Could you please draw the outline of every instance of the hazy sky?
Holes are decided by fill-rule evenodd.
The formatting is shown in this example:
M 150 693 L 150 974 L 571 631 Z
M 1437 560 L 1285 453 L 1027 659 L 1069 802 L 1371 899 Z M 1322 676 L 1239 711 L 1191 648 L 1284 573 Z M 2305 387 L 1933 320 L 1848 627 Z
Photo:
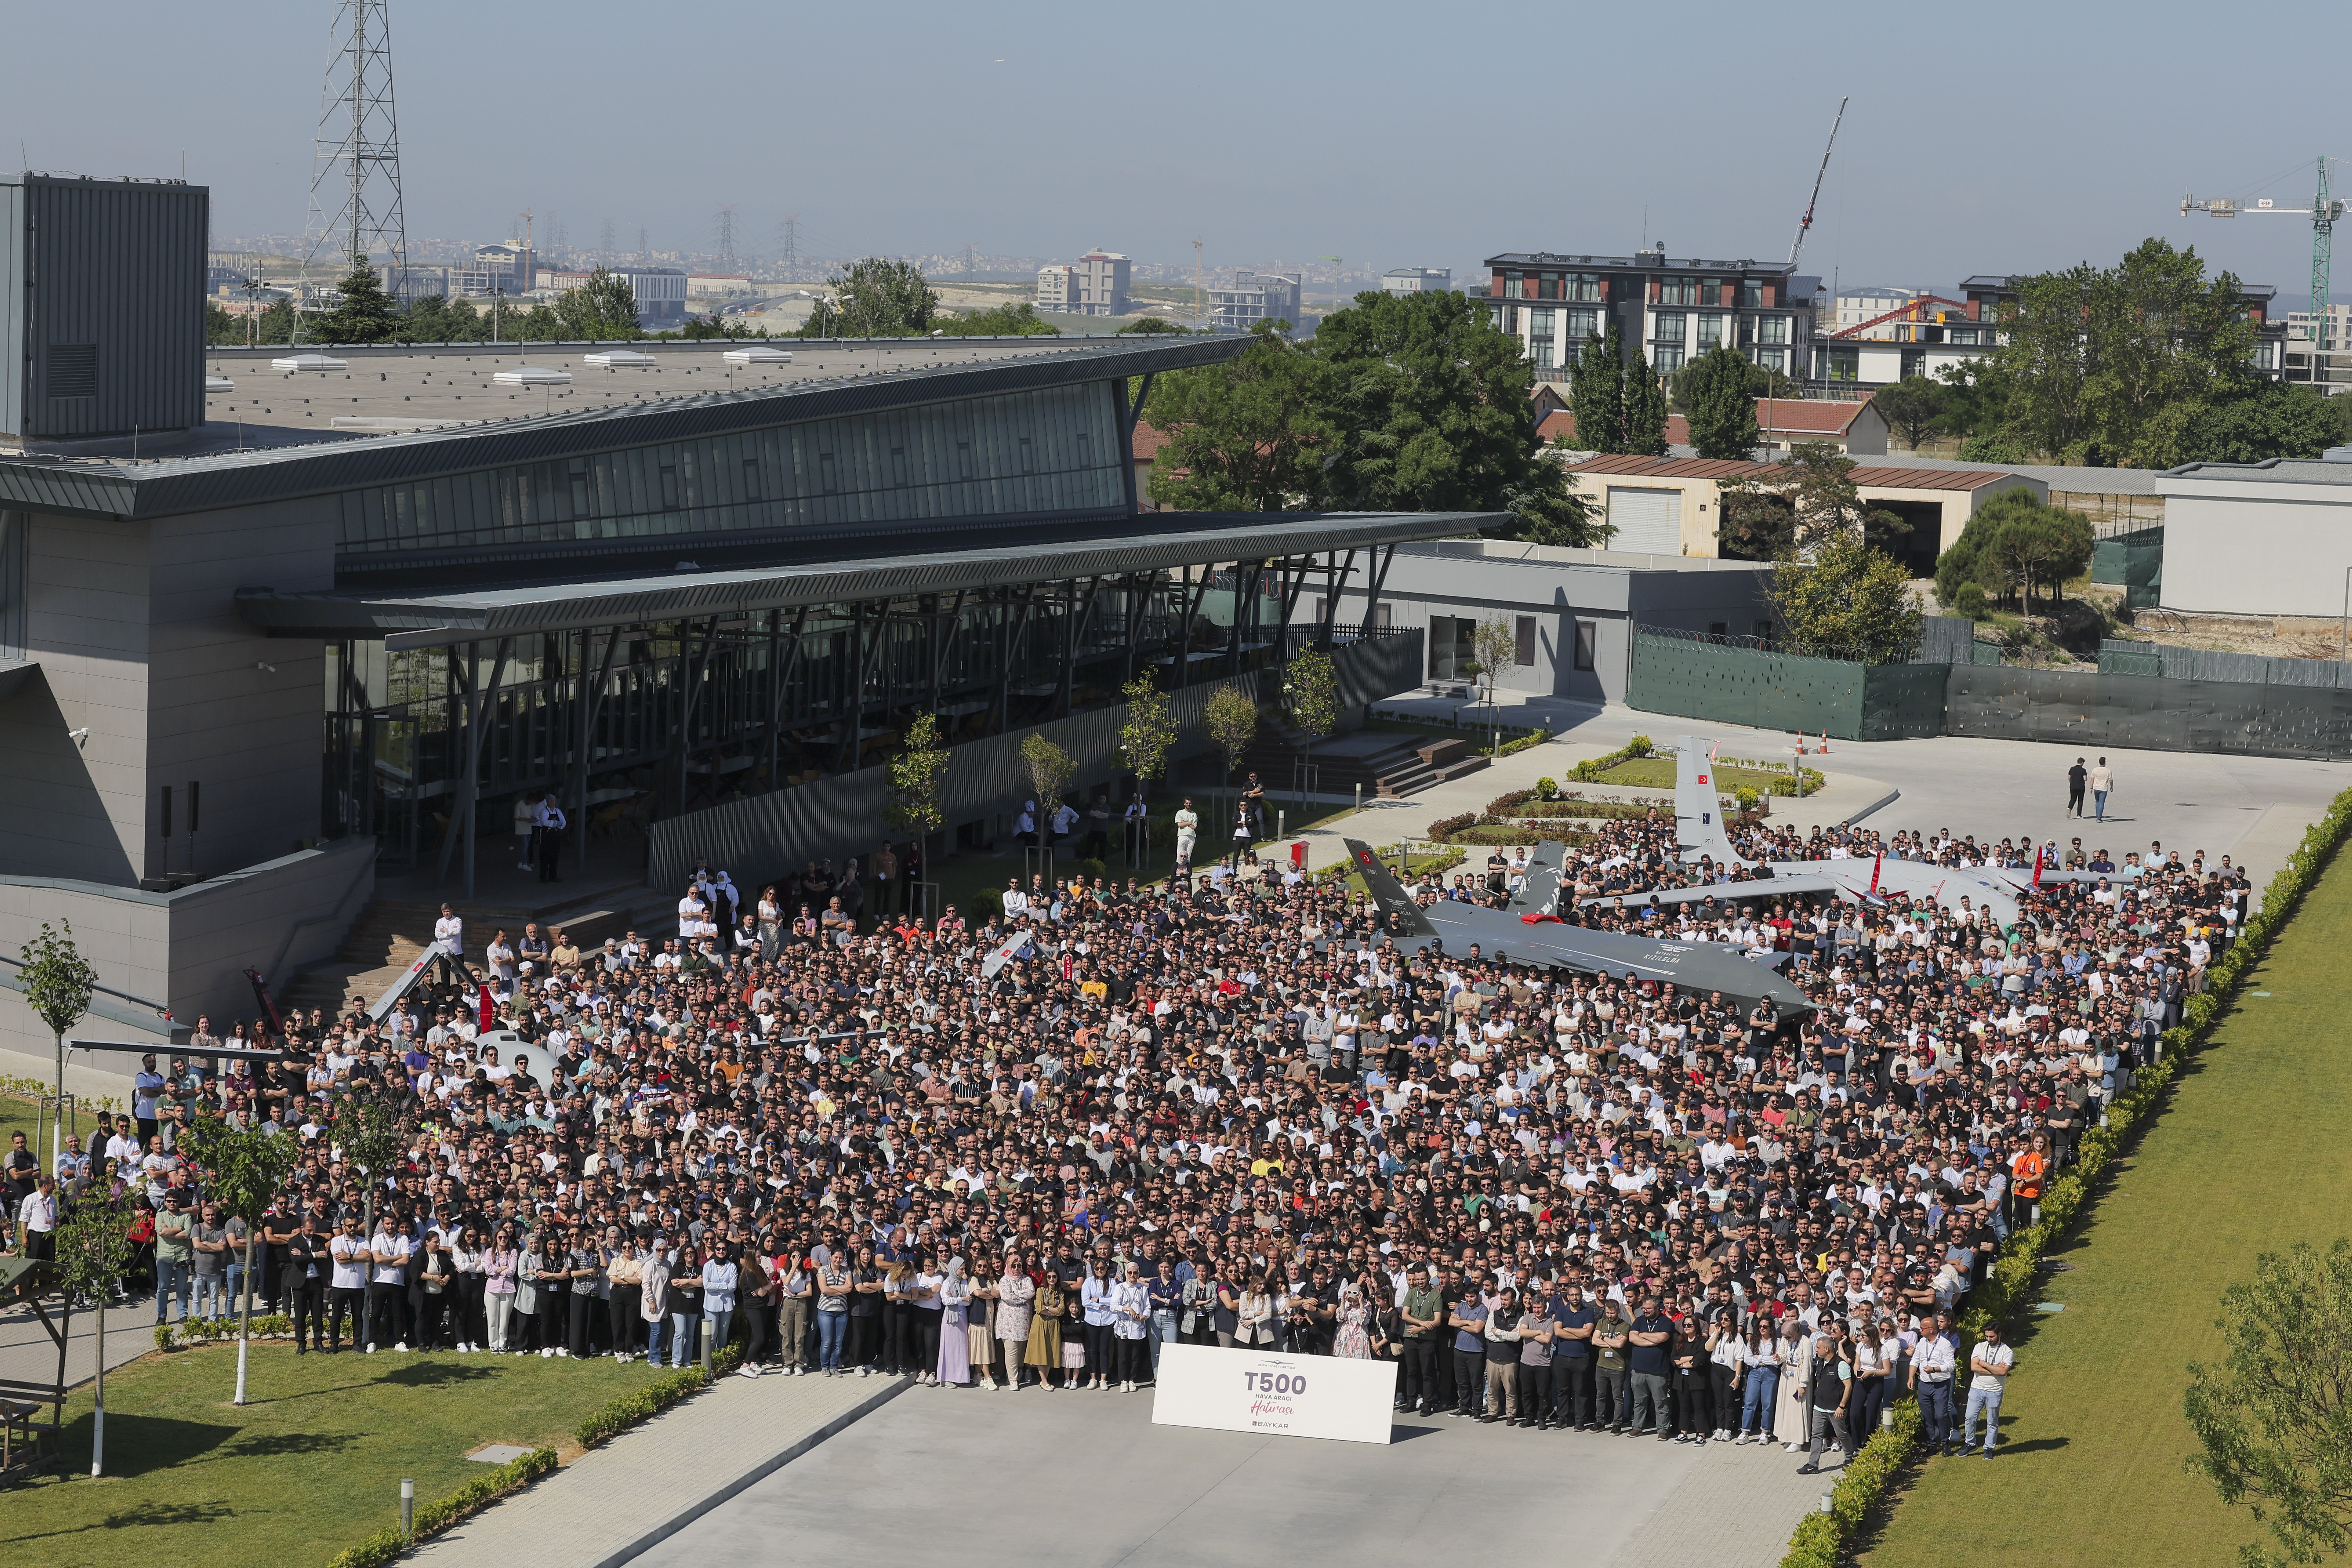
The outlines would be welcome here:
M 1630 251 L 1646 230 L 1677 256 L 1784 258 L 1840 95 L 1852 97 L 1804 261 L 1847 282 L 1947 289 L 1967 274 L 2109 260 L 2151 233 L 2194 244 L 2217 265 L 2299 296 L 2308 289 L 2308 220 L 2179 215 L 2182 189 L 2308 205 L 2315 153 L 2352 154 L 2330 71 L 2295 86 L 2290 45 L 2343 37 L 2342 10 L 2299 5 L 2022 5 L 1818 10 L 1687 0 L 1671 6 L 1228 4 L 1099 7 L 899 0 L 888 5 L 393 2 L 392 21 L 410 234 L 499 239 L 523 206 L 561 213 L 573 245 L 590 248 L 609 216 L 628 250 L 641 224 L 658 247 L 709 247 L 718 205 L 736 205 L 739 249 L 771 254 L 782 213 L 827 252 L 1072 254 L 1100 244 L 1147 260 L 1189 262 L 1198 236 L 1211 263 L 1339 254 L 1354 264 L 1470 267 L 1496 250 Z M 0 64 L 0 156 L 91 174 L 177 173 L 212 186 L 216 236 L 301 230 L 322 76 L 338 7 L 330 0 L 229 7 L 108 0 L 16 4 Z

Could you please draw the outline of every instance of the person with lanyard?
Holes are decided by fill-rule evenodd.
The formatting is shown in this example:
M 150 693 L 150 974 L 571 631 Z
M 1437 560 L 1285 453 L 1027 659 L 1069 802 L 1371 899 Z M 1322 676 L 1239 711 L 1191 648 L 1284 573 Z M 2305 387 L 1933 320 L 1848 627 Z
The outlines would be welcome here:
M 1406 1269 L 1406 1283 L 1399 1307 L 1402 1353 L 1400 1405 L 1425 1417 L 1442 1398 L 1436 1387 L 1436 1358 L 1444 1316 L 1444 1300 L 1426 1265 L 1417 1259 Z
M 1989 1325 L 1981 1331 L 1981 1342 L 1972 1351 L 1969 1364 L 1971 1379 L 1959 1444 L 1964 1453 L 1971 1445 L 1979 1413 L 1984 1418 L 1984 1438 L 1979 1457 L 1990 1460 L 1997 1445 L 1999 1418 L 2007 1378 L 2014 1366 L 2014 1352 L 2002 1340 L 1999 1326 Z
M 55 1178 L 47 1173 L 41 1173 L 16 1206 L 18 1251 L 27 1259 L 47 1260 L 55 1258 L 55 1233 L 60 1216 Z
M 355 1348 L 368 1337 L 365 1305 L 371 1257 L 367 1239 L 361 1234 L 362 1219 L 356 1213 L 346 1215 L 339 1233 L 330 1240 L 327 1250 L 332 1266 L 328 1293 L 327 1342 L 322 1348 L 330 1353 L 340 1352 L 344 1324 L 349 1322 Z
M 1948 1331 L 1948 1321 L 1940 1314 L 1932 1314 L 1923 1321 L 1921 1334 L 1910 1358 L 1909 1383 L 1916 1394 L 1927 1452 L 1931 1456 L 1947 1457 L 1957 1451 L 1954 1445 L 1952 1393 L 1956 1368 L 1957 1346 Z
M 1455 1331 L 1454 1344 L 1455 1408 L 1449 1414 L 1455 1419 L 1475 1419 L 1483 1415 L 1484 1388 L 1485 1331 L 1490 1309 L 1478 1290 L 1465 1287 L 1460 1291 L 1448 1314 L 1448 1326 Z
M 292 1324 L 297 1354 L 305 1354 L 311 1347 L 325 1352 L 325 1277 L 333 1263 L 328 1252 L 328 1238 L 321 1234 L 317 1212 L 305 1212 L 290 1232 L 280 1235 L 272 1230 L 270 1238 L 285 1258 L 281 1288 Z
M 1632 1405 L 1628 1435 L 1638 1436 L 1654 1430 L 1660 1443 L 1673 1440 L 1673 1417 L 1669 1409 L 1671 1366 L 1669 1345 L 1675 1335 L 1674 1321 L 1661 1314 L 1658 1298 L 1645 1295 L 1627 1333 Z
M 1159 1260 L 1154 1277 L 1145 1283 L 1149 1310 L 1149 1352 L 1150 1378 L 1156 1384 L 1164 1343 L 1177 1342 L 1183 1303 L 1183 1286 L 1175 1276 L 1173 1260 L 1163 1255 Z
M 1552 1336 L 1549 1407 L 1553 1419 L 1561 1429 L 1580 1431 L 1593 1429 L 1593 1363 L 1591 1344 L 1600 1318 L 1572 1275 L 1552 1293 L 1546 1307 Z
M 1809 1458 L 1796 1473 L 1808 1476 L 1819 1473 L 1821 1458 L 1830 1439 L 1843 1428 L 1851 1391 L 1850 1367 L 1839 1353 L 1835 1341 L 1827 1333 L 1816 1334 L 1806 1398 L 1808 1410 Z
M 415 1248 L 402 1224 L 388 1213 L 379 1219 L 377 1233 L 366 1250 L 370 1267 L 365 1292 L 366 1317 L 365 1352 L 373 1353 L 383 1338 L 390 1337 L 396 1352 L 407 1352 L 406 1292 L 409 1263 Z
M 168 1087 L 168 1080 L 156 1070 L 157 1057 L 152 1053 L 142 1057 L 140 1068 L 133 1076 L 131 1089 L 132 1113 L 137 1128 L 139 1143 L 143 1150 L 156 1149 L 160 1128 L 158 1106 L 160 1094 Z

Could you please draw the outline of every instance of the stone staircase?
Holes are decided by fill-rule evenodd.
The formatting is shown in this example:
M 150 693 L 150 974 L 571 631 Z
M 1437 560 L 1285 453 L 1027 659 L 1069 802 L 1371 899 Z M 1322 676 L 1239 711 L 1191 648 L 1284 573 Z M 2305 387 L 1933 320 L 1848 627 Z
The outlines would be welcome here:
M 440 903 L 379 897 L 362 910 L 333 958 L 299 972 L 272 991 L 281 1011 L 321 1007 L 332 1014 L 358 996 L 371 1005 L 395 983 L 431 942 Z M 566 888 L 537 904 L 448 901 L 466 922 L 468 958 L 478 965 L 485 944 L 500 929 L 515 939 L 528 923 L 537 922 L 543 932 L 560 927 L 584 949 L 633 929 L 652 939 L 675 933 L 675 898 L 635 883 L 621 883 L 586 891 Z
M 1490 766 L 1489 758 L 1470 754 L 1470 741 L 1457 738 L 1433 739 L 1372 731 L 1360 731 L 1325 740 L 1315 746 L 1311 760 L 1318 771 L 1318 793 L 1324 797 L 1347 797 L 1360 784 L 1366 798 L 1400 798 Z M 1237 779 L 1255 770 L 1269 791 L 1277 795 L 1288 792 L 1298 755 L 1297 743 L 1276 732 L 1259 741 L 1244 754 Z

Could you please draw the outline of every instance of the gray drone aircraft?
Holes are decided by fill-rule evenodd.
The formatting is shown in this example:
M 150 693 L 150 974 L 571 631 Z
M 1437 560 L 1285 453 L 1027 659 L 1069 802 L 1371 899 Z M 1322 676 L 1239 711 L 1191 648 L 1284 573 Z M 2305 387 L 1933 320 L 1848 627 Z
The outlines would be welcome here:
M 1718 993 L 1747 1005 L 1769 997 L 1784 1016 L 1811 1010 L 1813 1005 L 1801 990 L 1767 967 L 1726 946 L 1636 937 L 1567 924 L 1549 911 L 1561 874 L 1563 847 L 1555 842 L 1541 845 L 1519 894 L 1505 910 L 1445 900 L 1423 910 L 1368 845 L 1349 839 L 1346 846 L 1393 943 L 1408 952 L 1437 948 L 1459 956 L 1475 944 L 1485 956 L 1592 973 L 1634 974 L 1645 980 L 1672 982 L 1685 992 Z

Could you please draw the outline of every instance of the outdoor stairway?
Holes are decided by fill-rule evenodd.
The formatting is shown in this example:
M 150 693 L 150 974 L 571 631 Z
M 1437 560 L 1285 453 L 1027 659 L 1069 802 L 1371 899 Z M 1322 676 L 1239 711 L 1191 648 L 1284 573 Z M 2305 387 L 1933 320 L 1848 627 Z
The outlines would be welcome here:
M 1349 797 L 1360 784 L 1366 798 L 1400 798 L 1490 766 L 1488 758 L 1470 754 L 1467 739 L 1435 739 L 1372 731 L 1360 731 L 1323 740 L 1314 747 L 1310 760 L 1318 771 L 1318 795 L 1326 797 Z M 1273 735 L 1261 740 L 1245 752 L 1234 778 L 1244 779 L 1254 770 L 1271 795 L 1284 795 L 1291 790 L 1299 752 L 1295 742 Z
M 281 1011 L 322 1007 L 332 1013 L 356 995 L 372 1004 L 396 982 L 432 941 L 439 903 L 378 898 L 362 909 L 333 958 L 303 969 L 270 990 Z M 561 927 L 583 950 L 633 929 L 653 941 L 674 933 L 676 895 L 625 883 L 591 890 L 551 886 L 544 901 L 530 905 L 448 900 L 466 922 L 468 958 L 478 966 L 484 947 L 499 929 L 518 939 L 527 923 L 537 922 L 543 932 Z

